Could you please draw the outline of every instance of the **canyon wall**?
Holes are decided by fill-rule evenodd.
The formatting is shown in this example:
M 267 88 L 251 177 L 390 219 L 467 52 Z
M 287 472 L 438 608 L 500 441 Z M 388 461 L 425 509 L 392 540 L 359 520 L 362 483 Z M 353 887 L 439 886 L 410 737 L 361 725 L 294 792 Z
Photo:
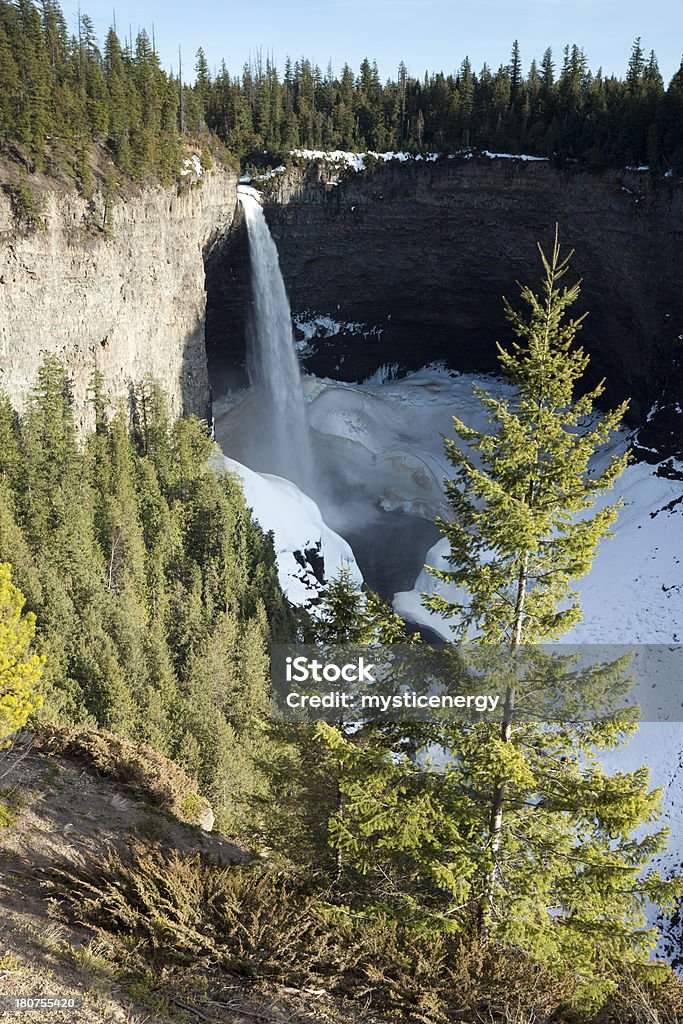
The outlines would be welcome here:
M 660 408 L 640 440 L 669 452 L 681 449 L 681 337 L 683 333 L 683 290 L 680 285 L 683 244 L 683 190 L 680 181 L 631 172 L 593 174 L 558 170 L 543 162 L 476 159 L 381 164 L 360 174 L 319 162 L 292 168 L 260 185 L 294 313 L 306 319 L 320 313 L 350 327 L 319 332 L 305 365 L 314 372 L 351 380 L 363 379 L 385 363 L 406 370 L 436 359 L 460 370 L 495 370 L 497 341 L 510 338 L 500 296 L 518 302 L 518 282 L 539 282 L 537 240 L 549 245 L 557 222 L 563 243 L 576 249 L 571 272 L 585 283 L 576 311 L 590 310 L 581 337 L 592 357 L 591 380 L 607 377 L 610 401 L 632 396 L 631 421 L 641 424 L 656 401 Z M 101 197 L 89 202 L 72 192 L 46 182 L 46 229 L 28 233 L 18 229 L 7 192 L 0 191 L 0 383 L 19 405 L 45 352 L 56 353 L 69 364 L 79 412 L 93 371 L 101 369 L 110 400 L 128 393 L 131 382 L 149 373 L 158 378 L 170 394 L 173 411 L 207 412 L 210 381 L 218 391 L 244 381 L 245 327 L 251 301 L 247 239 L 236 195 L 237 175 L 230 171 L 213 171 L 183 190 L 148 189 L 116 203 L 111 238 L 102 231 Z
M 68 365 L 73 383 L 75 403 L 81 421 L 86 414 L 84 398 L 94 369 L 102 372 L 109 401 L 128 395 L 131 384 L 152 373 L 169 393 L 173 413 L 191 411 L 206 416 L 209 402 L 204 329 L 206 295 L 203 257 L 215 242 L 229 231 L 235 211 L 237 174 L 227 171 L 213 171 L 179 189 L 145 189 L 116 203 L 109 237 L 102 229 L 103 213 L 101 196 L 89 202 L 75 192 L 47 183 L 42 191 L 45 202 L 45 228 L 28 233 L 18 228 L 7 192 L 0 192 L 0 385 L 20 407 L 44 354 L 54 353 Z
M 325 314 L 342 323 L 353 321 L 357 326 L 313 341 L 317 353 L 305 362 L 313 372 L 351 380 L 362 379 L 385 363 L 411 368 L 438 359 L 461 371 L 496 369 L 496 341 L 510 339 L 501 298 L 519 304 L 518 282 L 537 284 L 541 275 L 536 242 L 550 245 L 557 222 L 562 243 L 575 251 L 570 279 L 583 278 L 583 293 L 573 312 L 590 311 L 581 338 L 591 355 L 591 380 L 607 377 L 610 401 L 632 397 L 632 422 L 641 422 L 677 373 L 680 385 L 680 337 L 683 333 L 683 290 L 680 285 L 683 244 L 683 189 L 676 179 L 655 179 L 645 173 L 561 171 L 544 162 L 481 158 L 381 164 L 360 174 L 322 163 L 292 169 L 262 184 L 268 217 L 295 315 Z M 248 303 L 248 275 L 243 234 L 237 229 L 222 253 L 223 280 L 210 295 L 208 350 L 238 362 L 243 358 L 244 318 Z

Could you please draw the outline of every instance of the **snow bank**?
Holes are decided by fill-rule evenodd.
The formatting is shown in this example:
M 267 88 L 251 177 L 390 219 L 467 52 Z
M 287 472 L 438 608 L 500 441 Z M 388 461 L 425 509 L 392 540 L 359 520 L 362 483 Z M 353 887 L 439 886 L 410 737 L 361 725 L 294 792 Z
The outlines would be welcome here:
M 628 466 L 615 489 L 624 501 L 613 540 L 602 542 L 592 572 L 578 584 L 584 611 L 584 622 L 574 628 L 569 639 L 580 642 L 655 644 L 683 643 L 683 503 L 677 501 L 683 494 L 683 482 L 657 475 L 657 468 L 645 463 Z
M 341 566 L 349 567 L 353 580 L 361 584 L 362 577 L 349 544 L 325 524 L 318 505 L 294 484 L 284 478 L 256 472 L 226 456 L 221 456 L 221 465 L 240 477 L 247 502 L 264 531 L 273 533 L 280 585 L 291 603 L 298 606 L 314 606 L 319 599 L 324 581 L 334 576 Z
M 451 639 L 452 634 L 447 620 L 430 612 L 423 606 L 422 595 L 438 593 L 452 601 L 460 600 L 462 596 L 461 589 L 453 585 L 439 582 L 424 567 L 417 578 L 413 590 L 394 594 L 393 608 L 404 619 L 422 628 L 427 628 L 445 640 Z M 448 569 L 448 564 L 446 558 L 449 552 L 449 542 L 443 537 L 425 555 L 425 565 L 438 569 Z
M 642 463 L 627 467 L 616 489 L 624 502 L 613 538 L 602 542 L 591 573 L 575 585 L 581 596 L 583 619 L 566 637 L 567 642 L 605 644 L 660 644 L 683 643 L 683 503 L 674 504 L 683 494 L 683 483 L 658 476 L 655 467 Z M 451 635 L 447 621 L 425 611 L 421 604 L 421 593 L 440 592 L 452 600 L 455 595 L 424 570 L 418 576 L 413 590 L 395 595 L 394 608 L 403 616 L 432 630 L 445 638 Z M 443 538 L 425 555 L 425 564 L 438 568 L 444 568 L 449 543 Z M 615 493 L 607 496 L 606 501 L 615 500 Z

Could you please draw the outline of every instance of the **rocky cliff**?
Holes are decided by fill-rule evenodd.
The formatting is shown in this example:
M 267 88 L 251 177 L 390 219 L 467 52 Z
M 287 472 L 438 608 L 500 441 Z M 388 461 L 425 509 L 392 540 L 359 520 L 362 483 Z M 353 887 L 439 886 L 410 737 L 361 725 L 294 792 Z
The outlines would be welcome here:
M 593 174 L 557 170 L 548 164 L 500 158 L 381 164 L 365 172 L 342 171 L 323 163 L 293 169 L 265 183 L 266 210 L 295 314 L 325 314 L 342 324 L 351 321 L 357 326 L 313 341 L 318 353 L 306 362 L 315 372 L 352 380 L 365 377 L 385 362 L 409 369 L 437 359 L 461 370 L 488 370 L 496 368 L 495 341 L 510 338 L 500 297 L 518 301 L 517 281 L 535 284 L 540 276 L 536 241 L 549 245 L 557 221 L 563 244 L 576 250 L 572 273 L 584 279 L 583 290 L 576 312 L 591 310 L 581 338 L 592 356 L 592 379 L 607 376 L 611 401 L 631 395 L 633 422 L 641 422 L 672 378 L 683 333 L 683 293 L 680 282 L 683 229 L 683 188 L 673 179 L 654 180 L 647 174 L 633 172 Z M 212 352 L 229 352 L 238 362 L 243 353 L 243 324 L 248 301 L 248 274 L 243 233 L 237 230 L 221 254 L 221 278 L 210 298 L 208 341 Z M 680 421 L 671 420 L 671 430 L 680 432 Z
M 71 369 L 76 405 L 82 417 L 87 386 L 95 368 L 103 373 L 109 400 L 128 394 L 131 382 L 151 373 L 167 388 L 174 412 L 182 410 L 206 414 L 209 398 L 204 337 L 205 284 L 203 255 L 230 229 L 236 204 L 236 173 L 216 170 L 178 190 L 146 189 L 115 204 L 110 233 L 101 230 L 103 219 L 101 196 L 89 202 L 74 192 L 45 184 L 45 228 L 28 233 L 18 228 L 7 192 L 0 193 L 0 384 L 19 405 L 45 352 L 60 356 Z
M 292 169 L 265 182 L 266 212 L 277 246 L 294 313 L 310 319 L 321 313 L 351 328 L 318 331 L 307 366 L 314 372 L 350 380 L 364 378 L 386 363 L 409 369 L 437 359 L 463 371 L 496 369 L 495 340 L 509 338 L 500 296 L 518 300 L 517 281 L 536 283 L 539 273 L 536 240 L 548 244 L 557 221 L 564 243 L 576 250 L 572 270 L 585 281 L 578 311 L 591 310 L 582 337 L 592 357 L 592 378 L 608 377 L 610 401 L 632 396 L 632 421 L 640 424 L 656 401 L 660 406 L 642 441 L 669 453 L 681 448 L 681 384 L 683 193 L 680 182 L 632 172 L 593 174 L 556 170 L 547 163 L 500 159 L 391 163 L 358 174 L 319 162 Z M 248 250 L 236 193 L 236 174 L 215 171 L 183 192 L 148 189 L 116 204 L 111 239 L 95 226 L 102 223 L 101 198 L 91 202 L 54 186 L 46 186 L 46 228 L 29 234 L 18 229 L 7 194 L 0 194 L 0 382 L 18 402 L 34 377 L 42 352 L 55 352 L 69 363 L 80 408 L 93 369 L 103 371 L 109 397 L 127 394 L 131 381 L 151 372 L 170 393 L 173 409 L 206 413 L 210 381 L 219 389 L 244 379 L 245 326 L 251 300 Z

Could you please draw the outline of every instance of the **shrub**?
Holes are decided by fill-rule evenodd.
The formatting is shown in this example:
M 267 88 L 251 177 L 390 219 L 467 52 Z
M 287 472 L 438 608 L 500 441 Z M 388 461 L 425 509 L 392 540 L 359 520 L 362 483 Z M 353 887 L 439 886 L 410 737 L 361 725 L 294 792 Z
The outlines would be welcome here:
M 352 921 L 340 907 L 330 907 L 327 891 L 316 891 L 316 877 L 269 869 L 262 864 L 221 868 L 200 855 L 170 852 L 157 845 L 134 844 L 128 858 L 112 850 L 106 858 L 51 872 L 50 886 L 60 900 L 60 914 L 118 937 L 126 950 L 135 949 L 138 970 L 211 970 L 300 987 L 323 986 L 330 994 L 367 1011 L 390 1014 L 390 1020 L 442 1024 L 455 1020 L 474 1021 L 545 1021 L 571 994 L 572 978 L 556 978 L 549 969 L 526 956 L 486 946 L 473 937 L 430 935 L 384 920 Z
M 197 825 L 203 820 L 209 807 L 208 802 L 199 795 L 196 781 L 189 777 L 183 768 L 145 744 L 137 744 L 119 737 L 107 731 L 88 728 L 72 728 L 49 724 L 39 724 L 35 738 L 36 748 L 52 754 L 66 756 L 86 763 L 103 775 L 113 778 L 133 795 L 145 800 L 190 824 Z
M 35 633 L 35 616 L 31 613 L 24 613 L 25 598 L 12 581 L 11 565 L 0 561 L 0 750 L 9 746 L 14 735 L 25 726 L 31 713 L 42 706 L 42 698 L 35 692 L 43 671 L 43 659 L 31 652 Z

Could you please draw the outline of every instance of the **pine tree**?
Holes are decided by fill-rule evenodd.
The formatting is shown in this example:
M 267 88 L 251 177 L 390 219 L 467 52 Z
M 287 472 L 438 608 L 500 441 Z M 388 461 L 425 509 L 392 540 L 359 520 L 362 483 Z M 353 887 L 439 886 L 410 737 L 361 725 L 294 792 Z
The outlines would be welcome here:
M 601 1002 L 622 965 L 646 971 L 655 933 L 647 929 L 644 907 L 651 900 L 667 908 L 681 888 L 678 882 L 663 882 L 650 863 L 666 843 L 667 829 L 642 829 L 658 821 L 661 793 L 648 791 L 648 769 L 609 776 L 599 763 L 598 752 L 624 742 L 636 727 L 633 713 L 611 711 L 609 686 L 626 687 L 623 661 L 574 672 L 575 659 L 528 646 L 557 638 L 581 616 L 572 581 L 588 571 L 597 545 L 614 523 L 618 506 L 595 509 L 595 500 L 616 481 L 626 458 L 615 456 L 601 474 L 589 475 L 589 459 L 604 444 L 623 413 L 624 406 L 596 421 L 591 415 L 602 385 L 581 396 L 575 394 L 588 359 L 573 343 L 582 319 L 565 319 L 579 288 L 560 284 L 569 268 L 556 240 L 550 258 L 542 257 L 546 280 L 541 297 L 522 289 L 531 311 L 528 320 L 507 307 L 518 341 L 499 357 L 516 391 L 503 400 L 478 392 L 491 422 L 491 433 L 477 432 L 454 420 L 465 450 L 450 440 L 446 450 L 459 471 L 447 488 L 454 518 L 440 523 L 451 544 L 450 567 L 434 575 L 459 588 L 460 600 L 432 597 L 427 606 L 453 619 L 457 639 L 473 635 L 480 641 L 471 657 L 478 673 L 491 662 L 498 687 L 510 676 L 503 723 L 435 721 L 389 727 L 375 722 L 351 735 L 326 725 L 318 726 L 318 740 L 327 744 L 341 795 L 327 828 L 341 865 L 339 899 L 363 917 L 378 915 L 421 930 L 478 932 L 485 943 L 509 945 L 576 977 L 575 1002 L 587 1005 Z M 567 688 L 566 698 L 593 700 L 603 692 L 592 720 L 571 724 L 512 720 L 517 675 L 526 666 Z M 339 602 L 347 619 L 350 601 Z M 438 749 L 438 765 L 427 755 Z
M 35 615 L 23 612 L 24 597 L 12 581 L 11 566 L 7 563 L 0 563 L 0 749 L 8 745 L 13 735 L 25 725 L 31 712 L 41 707 L 42 697 L 35 693 L 42 673 L 42 658 L 30 652 L 35 634 Z
M 510 63 L 510 87 L 511 99 L 513 103 L 516 99 L 523 80 L 522 65 L 518 40 L 514 40 Z
M 288 725 L 275 728 L 281 750 L 271 765 L 271 777 L 277 808 L 269 807 L 268 844 L 276 844 L 302 863 L 311 864 L 339 886 L 346 886 L 350 877 L 359 878 L 353 856 L 346 863 L 345 854 L 350 851 L 343 829 L 346 823 L 345 806 L 347 792 L 354 784 L 354 770 L 350 770 L 351 758 L 362 758 L 364 772 L 369 772 L 373 753 L 365 760 L 361 733 L 341 721 L 334 726 Z M 333 649 L 335 657 L 340 657 L 340 650 L 349 646 L 416 642 L 418 638 L 406 636 L 404 622 L 373 592 L 362 589 L 353 579 L 348 567 L 341 567 L 330 583 L 315 619 L 308 623 L 305 632 L 306 642 Z
M 209 67 L 204 50 L 201 46 L 197 52 L 196 56 L 195 69 L 196 74 L 195 91 L 198 97 L 202 114 L 205 117 L 208 110 L 211 85 L 211 81 Z
M 543 90 L 545 95 L 549 95 L 553 88 L 554 84 L 554 75 L 555 71 L 554 66 L 552 49 L 549 46 L 544 53 L 541 64 L 541 75 Z
M 472 116 L 474 108 L 475 90 L 476 84 L 469 59 L 466 57 L 461 65 L 458 82 L 458 86 L 460 98 L 459 114 L 462 127 L 461 139 L 464 146 L 469 146 L 472 129 Z
M 342 566 L 336 575 L 329 583 L 319 618 L 315 625 L 315 637 L 318 642 L 332 644 L 363 643 L 372 629 L 365 613 L 363 593 L 353 580 L 348 566 Z
M 460 640 L 470 631 L 486 643 L 538 643 L 557 639 L 581 618 L 580 605 L 571 583 L 589 571 L 598 544 L 616 521 L 620 504 L 604 507 L 589 518 L 576 519 L 577 514 L 592 510 L 598 497 L 612 486 L 626 465 L 628 455 L 615 455 L 606 469 L 597 476 L 588 474 L 589 459 L 605 444 L 627 410 L 625 402 L 588 429 L 582 427 L 605 388 L 602 383 L 578 398 L 575 391 L 588 363 L 588 356 L 573 343 L 586 315 L 565 321 L 566 312 L 579 296 L 579 285 L 559 287 L 568 270 L 570 256 L 562 258 L 557 237 L 549 260 L 541 253 L 545 276 L 542 298 L 537 297 L 529 287 L 522 288 L 522 297 L 531 310 L 528 321 L 506 304 L 507 316 L 519 341 L 509 351 L 498 346 L 501 368 L 519 393 L 514 403 L 492 397 L 475 388 L 495 430 L 491 435 L 472 430 L 454 416 L 454 426 L 460 440 L 483 457 L 485 468 L 478 469 L 456 441 L 446 441 L 447 455 L 459 472 L 446 486 L 453 517 L 438 523 L 451 544 L 450 569 L 431 571 L 436 578 L 467 589 L 462 601 L 453 603 L 436 595 L 428 603 L 432 610 L 458 620 L 454 627 Z M 486 502 L 484 513 L 478 508 L 479 502 Z
M 12 138 L 16 132 L 16 104 L 15 99 L 20 89 L 20 70 L 12 51 L 12 40 L 0 18 L 0 138 L 5 139 Z M 0 15 L 4 13 L 0 7 Z
M 270 636 L 284 642 L 292 637 L 293 617 L 279 588 L 273 543 L 252 520 L 237 478 L 212 466 L 214 449 L 205 424 L 193 418 L 170 425 L 165 395 L 152 379 L 139 390 L 135 425 L 123 405 L 110 417 L 101 375 L 95 374 L 89 389 L 95 430 L 83 439 L 77 439 L 67 374 L 55 358 L 48 357 L 39 371 L 37 387 L 20 418 L 0 392 L 0 562 L 11 558 L 17 580 L 37 621 L 36 653 L 47 657 L 41 684 L 49 714 L 77 722 L 89 721 L 192 762 L 206 792 L 217 801 L 217 820 L 224 825 L 251 818 L 250 801 L 266 797 L 265 775 L 257 764 L 267 753 L 265 710 L 268 706 L 266 642 Z
M 37 382 L 22 423 L 22 468 L 19 486 L 25 510 L 28 536 L 35 542 L 46 544 L 52 532 L 65 524 L 66 507 L 78 497 L 78 457 L 76 433 L 68 375 L 56 357 L 47 356 L 38 371 Z
M 610 535 L 620 503 L 596 509 L 596 499 L 615 484 L 629 456 L 616 454 L 601 473 L 590 472 L 589 462 L 620 422 L 626 403 L 595 421 L 591 416 L 603 384 L 580 396 L 576 392 L 589 359 L 574 340 L 584 318 L 567 319 L 567 312 L 579 295 L 579 285 L 563 286 L 571 255 L 563 257 L 556 236 L 549 258 L 540 251 L 545 276 L 541 296 L 524 286 L 521 294 L 530 311 L 528 319 L 505 304 L 517 340 L 510 349 L 499 348 L 500 365 L 515 388 L 514 397 L 499 399 L 476 389 L 492 428 L 489 433 L 476 431 L 453 417 L 458 441 L 446 440 L 446 452 L 458 473 L 446 484 L 453 517 L 438 522 L 450 544 L 449 569 L 429 571 L 440 581 L 459 587 L 460 597 L 450 600 L 437 594 L 425 599 L 426 607 L 453 620 L 454 638 L 507 647 L 513 665 L 524 646 L 556 640 L 582 617 L 573 582 L 589 571 L 599 542 Z M 445 786 L 454 781 L 469 795 L 469 810 L 461 809 L 460 825 L 471 830 L 467 847 L 473 870 L 470 892 L 484 934 L 522 946 L 544 958 L 573 962 L 582 976 L 583 995 L 596 996 L 609 988 L 609 967 L 623 959 L 644 963 L 654 936 L 644 928 L 643 906 L 647 897 L 667 903 L 677 889 L 646 868 L 666 843 L 666 829 L 635 839 L 634 830 L 658 817 L 660 793 L 648 791 L 648 769 L 609 777 L 598 763 L 595 751 L 617 745 L 636 729 L 632 719 L 608 714 L 577 727 L 520 725 L 513 729 L 514 683 L 509 684 L 501 730 L 482 725 L 442 738 L 451 755 Z
M 672 168 L 679 174 L 683 174 L 683 59 L 678 69 L 672 78 L 664 98 L 662 116 L 664 140 L 669 153 Z
M 645 69 L 645 56 L 641 44 L 641 38 L 637 37 L 633 44 L 629 61 L 626 80 L 629 88 L 632 92 L 638 92 L 640 87 Z

